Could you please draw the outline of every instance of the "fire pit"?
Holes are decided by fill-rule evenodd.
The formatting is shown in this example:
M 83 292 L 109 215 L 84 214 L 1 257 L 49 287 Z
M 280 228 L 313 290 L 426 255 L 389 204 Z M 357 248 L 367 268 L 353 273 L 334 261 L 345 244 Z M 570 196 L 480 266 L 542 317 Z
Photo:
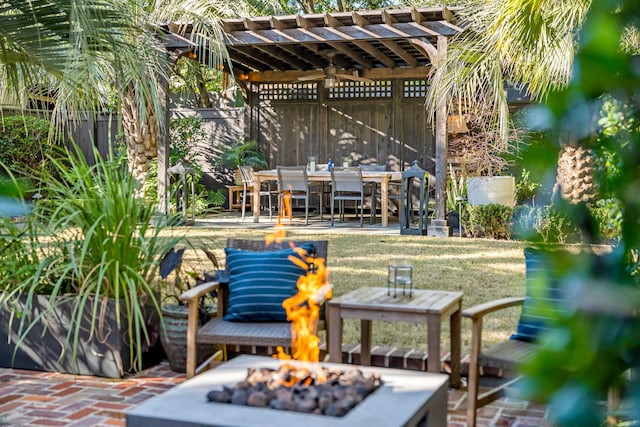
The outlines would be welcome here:
M 126 414 L 126 427 L 215 427 L 264 427 L 300 424 L 306 427 L 359 426 L 373 427 L 382 425 L 386 427 L 419 426 L 437 427 L 446 425 L 448 376 L 405 370 L 365 367 L 357 367 L 366 375 L 379 375 L 382 381 L 381 385 L 344 416 L 339 417 L 223 403 L 208 402 L 207 395 L 213 390 L 222 390 L 246 379 L 248 369 L 278 369 L 283 362 L 274 358 L 243 355 L 189 380 L 165 392 L 146 401 Z M 353 365 L 322 363 L 323 367 L 334 370 L 353 370 Z M 294 360 L 285 362 L 297 364 Z

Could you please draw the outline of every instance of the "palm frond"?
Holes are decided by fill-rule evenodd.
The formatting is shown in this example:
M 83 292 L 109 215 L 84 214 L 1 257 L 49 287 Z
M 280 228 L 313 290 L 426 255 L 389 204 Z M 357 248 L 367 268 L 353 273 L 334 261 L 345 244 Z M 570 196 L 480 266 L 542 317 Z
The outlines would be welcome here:
M 439 102 L 446 102 L 452 108 L 455 101 L 468 111 L 473 111 L 476 106 L 491 107 L 495 112 L 495 123 L 505 141 L 508 130 L 508 108 L 504 84 L 509 82 L 525 90 L 531 99 L 543 99 L 551 90 L 565 86 L 571 77 L 577 33 L 591 3 L 589 0 L 569 0 L 565 2 L 556 2 L 552 0 L 493 0 L 471 2 L 461 13 L 461 21 L 466 23 L 465 30 L 451 41 L 446 59 L 434 72 L 426 103 L 427 108 L 432 116 Z

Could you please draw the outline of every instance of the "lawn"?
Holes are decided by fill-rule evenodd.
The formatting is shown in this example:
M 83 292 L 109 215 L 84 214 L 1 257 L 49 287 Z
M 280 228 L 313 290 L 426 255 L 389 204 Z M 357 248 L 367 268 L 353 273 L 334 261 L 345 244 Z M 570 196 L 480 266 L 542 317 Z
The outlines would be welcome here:
M 467 307 L 501 297 L 522 296 L 525 290 L 523 242 L 452 238 L 446 239 L 421 236 L 387 236 L 360 234 L 341 234 L 303 233 L 292 230 L 287 233 L 287 238 L 304 239 L 320 239 L 329 241 L 328 260 L 329 278 L 334 287 L 334 295 L 340 295 L 362 286 L 386 286 L 387 266 L 391 259 L 401 257 L 413 263 L 414 288 L 456 291 L 464 292 L 463 306 Z M 426 350 L 426 326 L 406 323 L 373 322 L 373 344 Z M 223 250 L 227 237 L 262 238 L 267 234 L 263 231 L 196 227 L 173 229 L 178 233 L 184 232 L 191 242 L 213 249 L 219 259 L 224 260 Z M 515 328 L 519 311 L 501 311 L 500 316 L 488 317 L 485 321 L 485 344 L 491 344 L 508 338 Z M 347 320 L 345 324 L 344 343 L 354 343 L 359 341 L 359 323 Z M 470 322 L 464 320 L 462 327 L 463 354 L 468 352 L 470 344 Z M 444 348 L 448 349 L 448 322 L 443 325 L 442 336 Z M 210 269 L 210 263 L 204 265 L 203 269 Z

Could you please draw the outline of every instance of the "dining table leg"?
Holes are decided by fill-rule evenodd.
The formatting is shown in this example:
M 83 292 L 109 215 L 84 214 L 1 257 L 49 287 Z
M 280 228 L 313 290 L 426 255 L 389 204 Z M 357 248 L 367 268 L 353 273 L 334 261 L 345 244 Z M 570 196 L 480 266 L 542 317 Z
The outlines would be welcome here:
M 388 198 L 389 180 L 382 180 L 381 183 L 381 227 L 388 227 Z
M 261 183 L 259 175 L 254 175 L 253 198 L 253 203 L 252 207 L 253 215 L 253 222 L 258 224 L 260 216 L 260 205 L 261 201 L 260 194 Z

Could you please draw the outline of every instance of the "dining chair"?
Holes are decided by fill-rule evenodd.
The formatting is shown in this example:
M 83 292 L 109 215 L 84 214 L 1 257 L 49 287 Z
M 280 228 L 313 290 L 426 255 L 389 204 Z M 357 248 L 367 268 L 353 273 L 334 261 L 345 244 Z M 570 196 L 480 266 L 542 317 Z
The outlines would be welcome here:
M 349 168 L 333 167 L 331 171 L 331 226 L 334 226 L 334 209 L 335 201 L 338 201 L 340 220 L 344 222 L 344 201 L 354 201 L 360 203 L 360 226 L 363 227 L 364 205 L 364 188 L 361 169 L 357 167 Z
M 242 178 L 243 188 L 241 198 L 241 210 L 242 220 L 244 220 L 247 197 L 253 199 L 255 179 L 254 178 L 252 166 L 239 166 L 240 173 Z M 259 194 L 260 197 L 266 196 L 268 198 L 269 214 L 270 221 L 272 218 L 272 196 L 277 196 L 277 190 L 271 190 L 271 185 L 268 181 L 266 184 L 266 189 L 260 189 Z
M 367 192 L 371 197 L 371 206 L 370 223 L 375 225 L 375 221 L 377 209 L 377 199 L 381 196 L 378 190 L 378 184 L 375 182 L 365 183 L 365 187 L 368 191 Z M 368 171 L 379 172 L 387 172 L 387 165 L 371 164 L 362 164 L 357 166 L 364 172 Z M 388 195 L 388 199 L 398 199 L 400 191 L 396 191 L 395 193 L 389 192 Z M 391 187 L 396 183 L 389 183 L 389 187 Z
M 279 202 L 278 204 L 279 212 L 282 213 L 283 203 L 285 193 L 289 194 L 292 200 L 304 200 L 305 204 L 305 224 L 308 225 L 309 209 L 309 199 L 311 194 L 319 194 L 320 219 L 323 220 L 323 203 L 321 190 L 313 191 L 310 188 L 307 172 L 305 166 L 278 166 L 277 169 Z M 288 212 L 291 216 L 288 218 L 292 220 L 292 212 Z

